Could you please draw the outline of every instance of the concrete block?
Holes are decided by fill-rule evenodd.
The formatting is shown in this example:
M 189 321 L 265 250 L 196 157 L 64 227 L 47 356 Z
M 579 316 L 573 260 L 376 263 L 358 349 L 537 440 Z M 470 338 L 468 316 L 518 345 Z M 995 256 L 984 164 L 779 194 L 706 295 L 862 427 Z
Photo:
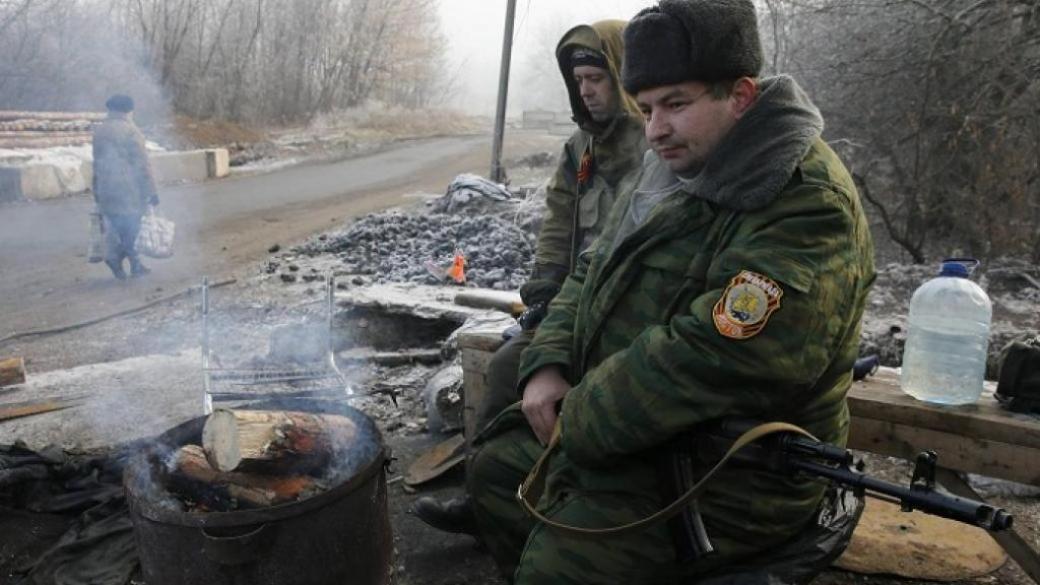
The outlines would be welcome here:
M 554 135 L 569 136 L 578 128 L 572 121 L 568 120 L 566 123 L 556 122 L 549 127 L 550 134 Z
M 80 170 L 84 183 L 89 189 L 93 188 L 93 160 L 87 160 L 82 162 Z
M 62 185 L 53 166 L 38 164 L 36 165 L 28 165 L 21 168 L 21 188 L 23 196 L 28 199 L 39 200 L 59 197 L 63 194 Z
M 522 112 L 522 127 L 525 129 L 548 129 L 553 123 L 555 115 L 552 111 L 532 110 Z
M 188 181 L 193 182 L 205 181 L 209 176 L 209 169 L 206 150 L 189 151 L 153 153 L 149 157 L 152 165 L 156 180 L 161 183 L 168 183 Z
M 36 200 L 51 199 L 89 190 L 90 186 L 89 176 L 83 176 L 83 162 L 77 162 L 69 164 L 51 164 L 45 163 L 25 165 L 19 168 L 21 193 L 24 198 Z
M 567 124 L 574 125 L 573 118 L 573 113 L 569 111 L 560 111 L 554 113 L 554 117 L 553 122 L 557 124 Z
M 0 167 L 0 203 L 22 200 L 24 197 L 21 190 L 21 169 L 14 167 Z
M 220 178 L 228 176 L 230 172 L 230 160 L 228 150 L 221 148 L 209 149 L 205 150 L 206 156 L 208 178 Z

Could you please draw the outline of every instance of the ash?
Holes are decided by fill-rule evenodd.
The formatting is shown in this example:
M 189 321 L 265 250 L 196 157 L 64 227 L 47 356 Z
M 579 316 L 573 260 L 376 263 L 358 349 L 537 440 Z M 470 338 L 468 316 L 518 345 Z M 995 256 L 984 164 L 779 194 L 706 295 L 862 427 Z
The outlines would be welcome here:
M 455 251 L 460 250 L 466 259 L 466 285 L 503 290 L 514 290 L 520 287 L 530 275 L 535 236 L 512 222 L 495 215 L 473 215 L 434 213 L 424 214 L 392 211 L 367 215 L 343 231 L 304 245 L 297 249 L 298 253 L 309 256 L 334 254 L 342 261 L 344 273 L 367 276 L 367 281 L 376 283 L 407 282 L 422 284 L 436 284 L 446 282 L 446 268 L 451 266 Z M 515 205 L 499 203 L 508 210 L 516 209 Z M 433 274 L 439 269 L 445 271 L 443 276 Z

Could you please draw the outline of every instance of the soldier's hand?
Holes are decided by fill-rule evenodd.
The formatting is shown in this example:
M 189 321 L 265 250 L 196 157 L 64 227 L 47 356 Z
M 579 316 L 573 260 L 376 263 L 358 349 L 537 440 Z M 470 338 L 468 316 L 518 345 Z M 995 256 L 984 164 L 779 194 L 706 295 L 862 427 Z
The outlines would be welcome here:
M 530 379 L 524 389 L 521 409 L 539 441 L 545 446 L 550 439 L 558 417 L 557 410 L 559 403 L 571 387 L 562 374 L 558 366 L 547 366 L 538 370 Z

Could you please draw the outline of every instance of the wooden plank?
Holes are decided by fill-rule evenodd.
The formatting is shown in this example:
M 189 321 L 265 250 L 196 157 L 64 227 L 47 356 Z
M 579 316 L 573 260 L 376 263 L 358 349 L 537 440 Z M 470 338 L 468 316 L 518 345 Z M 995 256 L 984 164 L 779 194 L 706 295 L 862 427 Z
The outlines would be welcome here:
M 1025 539 L 1013 529 L 990 533 L 991 536 L 1035 583 L 1040 583 L 1040 556 Z M 957 474 L 943 467 L 937 467 L 936 472 L 936 478 L 938 482 L 952 493 L 959 496 L 980 501 L 986 501 L 974 489 Z
M 89 143 L 91 140 L 91 134 L 84 134 L 80 136 L 61 138 L 34 138 L 0 139 L 0 148 L 47 148 L 57 146 L 62 146 Z
M 898 374 L 890 368 L 882 368 L 877 375 L 865 381 L 854 383 L 849 393 L 849 407 L 854 417 L 882 420 L 920 428 L 946 432 L 967 437 L 1020 445 L 1040 449 L 1040 416 L 1012 413 L 1000 407 L 990 391 L 985 391 L 977 404 L 960 406 L 945 406 L 926 403 L 915 399 L 903 393 L 899 386 Z
M 464 402 L 463 409 L 463 421 L 464 433 L 468 443 L 476 435 L 476 409 L 485 396 L 487 387 L 484 372 L 480 371 L 468 370 L 464 368 L 463 373 Z
M 8 130 L 0 129 L 0 139 L 11 140 L 49 138 L 73 138 L 90 140 L 93 136 L 89 130 Z
M 1040 486 L 1040 449 L 990 440 L 967 437 L 957 434 L 892 422 L 854 416 L 851 423 L 848 447 L 913 461 L 918 453 L 926 449 L 934 450 L 939 455 L 938 464 L 944 467 L 1032 485 Z
M 464 348 L 461 353 L 461 364 L 464 371 L 471 371 L 482 375 L 485 374 L 494 355 L 494 352 L 485 351 L 469 348 Z
M 0 405 L 0 421 L 3 421 L 57 411 L 78 406 L 83 402 L 83 398 L 75 398 L 63 399 L 59 398 L 57 399 L 44 399 L 36 401 L 2 405 Z
M 23 357 L 14 357 L 12 358 L 0 359 L 0 387 L 11 386 L 21 384 L 26 381 L 26 371 Z
M 0 110 L 0 120 L 21 120 L 25 119 L 42 120 L 103 120 L 107 115 L 103 112 L 60 112 L 38 111 L 8 111 Z
M 458 342 L 460 349 L 470 348 L 482 351 L 493 352 L 497 350 L 506 341 L 502 339 L 502 329 L 474 329 L 460 332 Z

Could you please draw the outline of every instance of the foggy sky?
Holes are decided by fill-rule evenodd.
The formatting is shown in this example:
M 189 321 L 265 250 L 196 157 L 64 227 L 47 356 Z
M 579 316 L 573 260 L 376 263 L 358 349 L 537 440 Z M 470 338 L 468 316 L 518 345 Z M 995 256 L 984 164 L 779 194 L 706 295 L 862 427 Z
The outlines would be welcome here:
M 607 18 L 630 19 L 639 9 L 656 4 L 653 0 L 517 0 L 509 104 L 512 115 L 524 107 L 567 108 L 562 96 L 562 82 L 552 56 L 552 50 L 562 34 L 575 25 Z M 457 72 L 459 88 L 449 105 L 474 114 L 494 115 L 505 16 L 506 0 L 439 0 L 442 25 L 450 44 L 449 62 L 452 71 Z M 550 88 L 531 87 L 536 80 L 556 85 Z M 531 74 L 534 67 L 553 74 L 540 76 Z M 555 94 L 555 98 L 541 95 L 543 93 Z

